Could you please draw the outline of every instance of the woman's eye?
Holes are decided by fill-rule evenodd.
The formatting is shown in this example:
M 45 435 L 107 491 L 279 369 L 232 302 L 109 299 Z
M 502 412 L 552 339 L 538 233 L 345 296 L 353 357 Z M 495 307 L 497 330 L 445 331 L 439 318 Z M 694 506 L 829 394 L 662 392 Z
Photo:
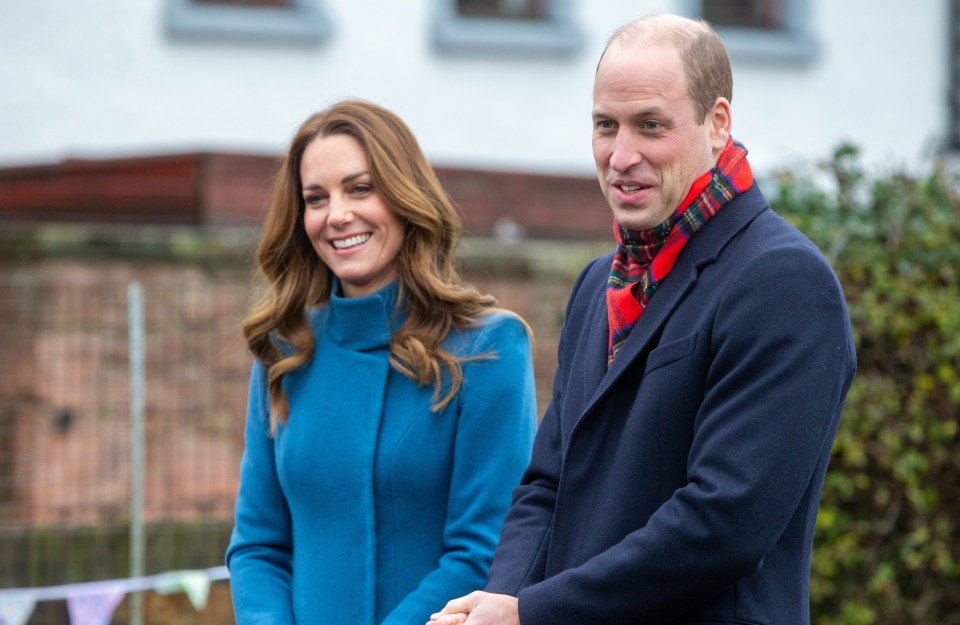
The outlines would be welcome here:
M 304 199 L 306 206 L 317 206 L 321 204 L 326 198 L 324 195 L 318 194 L 312 194 L 305 197 Z
M 352 189 L 353 193 L 357 195 L 364 195 L 370 193 L 372 190 L 372 186 L 367 184 L 357 184 Z

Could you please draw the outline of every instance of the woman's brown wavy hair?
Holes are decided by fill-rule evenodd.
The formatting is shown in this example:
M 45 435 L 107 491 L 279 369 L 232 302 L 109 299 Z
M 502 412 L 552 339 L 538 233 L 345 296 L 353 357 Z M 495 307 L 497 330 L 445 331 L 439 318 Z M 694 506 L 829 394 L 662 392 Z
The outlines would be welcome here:
M 244 320 L 242 328 L 250 350 L 266 369 L 270 399 L 270 427 L 272 434 L 287 418 L 290 409 L 282 387 L 283 376 L 307 364 L 314 354 L 314 338 L 306 320 L 305 309 L 329 302 L 333 274 L 316 253 L 303 228 L 304 202 L 301 190 L 300 166 L 305 149 L 315 138 L 344 134 L 357 140 L 366 154 L 373 188 L 404 225 L 404 243 L 395 261 L 399 288 L 399 302 L 405 303 L 406 319 L 390 339 L 390 361 L 393 367 L 421 385 L 434 384 L 433 410 L 441 410 L 457 395 L 463 381 L 461 358 L 444 350 L 441 344 L 451 331 L 472 327 L 479 316 L 492 311 L 496 300 L 462 284 L 454 256 L 462 231 L 461 220 L 407 125 L 393 113 L 367 101 L 345 100 L 309 117 L 298 129 L 276 175 L 271 202 L 255 258 L 270 288 Z M 449 371 L 450 386 L 443 396 L 442 371 Z

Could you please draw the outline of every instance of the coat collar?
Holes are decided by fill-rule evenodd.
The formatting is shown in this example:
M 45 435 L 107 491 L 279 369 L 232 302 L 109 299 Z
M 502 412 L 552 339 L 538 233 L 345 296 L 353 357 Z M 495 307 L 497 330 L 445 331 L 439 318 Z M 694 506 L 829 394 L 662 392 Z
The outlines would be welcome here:
M 334 278 L 329 303 L 319 311 L 326 315 L 326 319 L 320 322 L 325 324 L 324 330 L 331 341 L 342 348 L 353 351 L 367 351 L 385 347 L 389 344 L 392 333 L 403 321 L 397 310 L 398 286 L 396 281 L 392 282 L 378 291 L 365 297 L 347 298 L 340 295 L 339 281 Z
M 603 373 L 599 385 L 583 413 L 588 414 L 619 380 L 632 363 L 650 351 L 661 329 L 677 306 L 694 286 L 703 268 L 716 261 L 723 248 L 762 211 L 768 208 L 768 204 L 755 183 L 748 190 L 736 197 L 691 238 L 678 257 L 671 271 L 663 280 L 607 371 Z M 606 324 L 595 324 L 603 326 L 600 333 L 596 327 L 591 329 L 591 347 L 604 352 L 596 358 L 591 358 L 591 362 L 606 362 Z M 605 298 L 601 297 L 597 305 L 606 306 Z M 606 319 L 605 314 L 599 317 Z

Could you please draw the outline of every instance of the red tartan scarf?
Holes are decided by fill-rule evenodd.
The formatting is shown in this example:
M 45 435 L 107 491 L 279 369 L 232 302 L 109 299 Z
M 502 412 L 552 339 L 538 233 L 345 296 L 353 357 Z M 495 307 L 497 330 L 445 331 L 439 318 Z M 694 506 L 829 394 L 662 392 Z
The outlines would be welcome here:
M 672 268 L 679 253 L 692 235 L 696 232 L 731 199 L 751 186 L 753 182 L 753 175 L 746 158 L 747 151 L 742 145 L 730 139 L 721 154 L 715 167 L 698 178 L 677 210 L 663 223 L 650 230 L 634 231 L 624 228 L 614 221 L 614 230 L 618 246 L 613 261 L 606 294 L 609 333 L 608 346 L 608 365 L 612 363 L 618 350 L 645 309 L 656 288 Z

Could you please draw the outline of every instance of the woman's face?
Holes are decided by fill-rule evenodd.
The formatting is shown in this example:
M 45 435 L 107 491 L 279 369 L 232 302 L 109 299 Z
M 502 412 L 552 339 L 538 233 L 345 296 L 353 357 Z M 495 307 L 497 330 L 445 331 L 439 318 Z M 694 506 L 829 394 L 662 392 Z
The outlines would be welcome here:
M 301 190 L 305 205 L 304 222 L 305 231 L 318 255 L 339 279 L 345 297 L 359 297 L 372 294 L 396 278 L 395 262 L 403 244 L 404 230 L 400 219 L 390 211 L 373 185 L 365 152 L 357 140 L 350 136 L 338 134 L 314 139 L 305 150 L 300 164 Z

